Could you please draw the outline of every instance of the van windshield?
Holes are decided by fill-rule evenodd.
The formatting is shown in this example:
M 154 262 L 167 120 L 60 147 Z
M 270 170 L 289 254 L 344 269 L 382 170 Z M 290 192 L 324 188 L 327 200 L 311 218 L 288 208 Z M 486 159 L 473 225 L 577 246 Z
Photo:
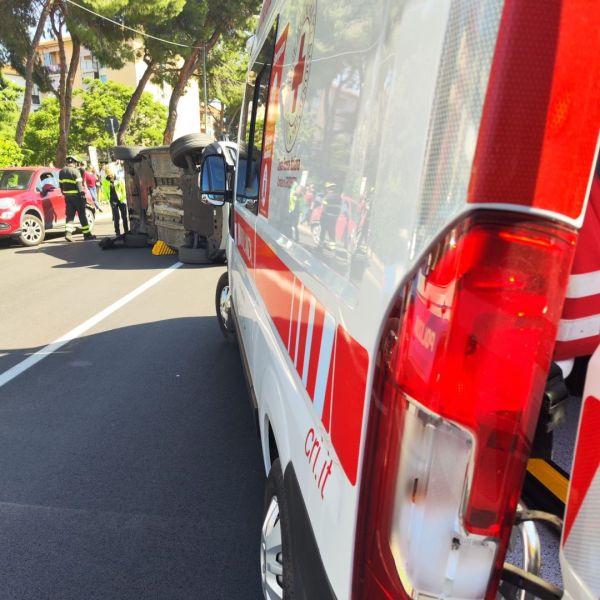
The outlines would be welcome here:
M 13 190 L 25 190 L 29 188 L 30 183 L 33 173 L 31 170 L 18 170 L 2 169 L 0 172 L 0 191 Z

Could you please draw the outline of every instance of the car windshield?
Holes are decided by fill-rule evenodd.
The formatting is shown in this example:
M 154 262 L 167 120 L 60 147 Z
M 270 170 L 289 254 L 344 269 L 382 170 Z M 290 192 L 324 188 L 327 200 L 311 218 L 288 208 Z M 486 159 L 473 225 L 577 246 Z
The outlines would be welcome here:
M 28 189 L 33 173 L 33 171 L 25 170 L 18 170 L 2 169 L 0 172 L 0 190 L 24 190 Z

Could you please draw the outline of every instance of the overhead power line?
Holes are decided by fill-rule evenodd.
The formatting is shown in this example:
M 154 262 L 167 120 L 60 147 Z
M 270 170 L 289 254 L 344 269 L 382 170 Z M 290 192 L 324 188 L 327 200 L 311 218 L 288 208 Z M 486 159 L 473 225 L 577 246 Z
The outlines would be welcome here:
M 179 43 L 164 39 L 130 27 L 110 18 L 100 14 L 86 7 L 79 4 L 73 0 L 66 0 L 66 2 L 99 18 L 109 22 L 117 26 L 128 30 L 144 37 L 153 39 L 162 43 L 180 47 L 205 50 L 207 45 L 195 46 Z

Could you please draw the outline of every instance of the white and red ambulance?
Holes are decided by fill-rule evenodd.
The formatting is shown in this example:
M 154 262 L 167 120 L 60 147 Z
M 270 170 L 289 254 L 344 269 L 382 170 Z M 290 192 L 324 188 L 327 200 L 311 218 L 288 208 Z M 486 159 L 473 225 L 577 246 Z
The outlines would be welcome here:
M 237 161 L 215 144 L 205 151 L 199 182 L 206 202 L 232 202 L 227 272 L 219 282 L 216 301 L 219 321 L 225 335 L 237 337 L 258 422 L 267 479 L 261 543 L 262 582 L 265 598 L 347 599 L 412 598 L 474 599 L 495 597 L 536 422 L 597 152 L 600 117 L 600 2 L 587 0 L 265 0 L 254 40 L 240 121 Z
M 565 589 L 564 599 L 569 600 L 597 600 L 600 596 L 600 447 L 598 441 L 598 432 L 600 428 L 600 346 L 590 360 L 583 398 L 575 452 L 571 476 L 560 550 L 561 567 Z

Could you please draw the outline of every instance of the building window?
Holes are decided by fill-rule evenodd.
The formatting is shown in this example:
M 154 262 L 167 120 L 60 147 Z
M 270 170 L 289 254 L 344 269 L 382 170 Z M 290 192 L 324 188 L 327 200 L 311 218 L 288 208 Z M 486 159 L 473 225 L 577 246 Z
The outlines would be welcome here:
M 37 105 L 41 104 L 40 97 L 40 91 L 38 86 L 34 84 L 33 86 L 32 95 L 32 103 L 33 105 Z

